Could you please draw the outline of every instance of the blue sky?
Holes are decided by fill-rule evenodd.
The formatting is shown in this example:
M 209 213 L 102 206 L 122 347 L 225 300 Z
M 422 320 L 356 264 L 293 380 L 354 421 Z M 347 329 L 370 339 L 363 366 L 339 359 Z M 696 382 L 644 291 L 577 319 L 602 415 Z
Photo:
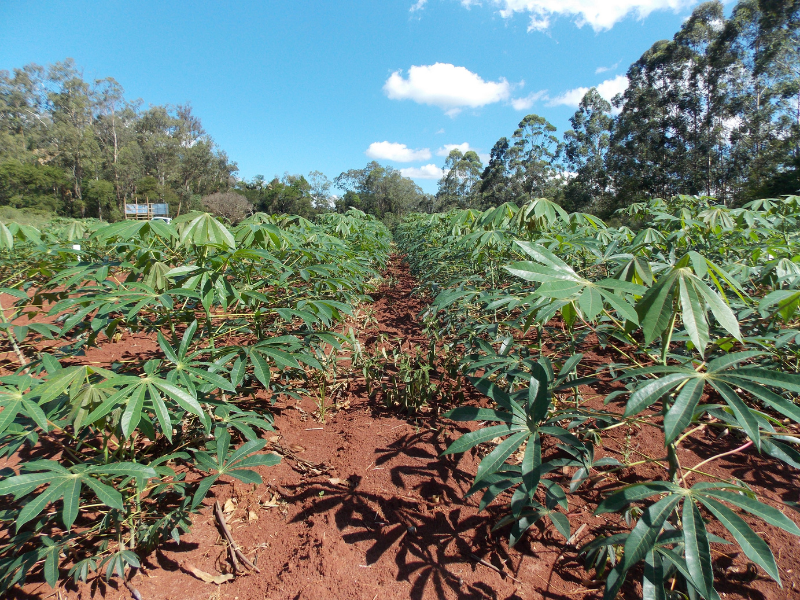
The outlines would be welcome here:
M 624 88 L 626 70 L 654 41 L 672 37 L 697 1 L 684 0 L 395 0 L 254 2 L 66 1 L 44 3 L 4 0 L 0 4 L 0 70 L 10 70 L 32 62 L 44 65 L 72 57 L 87 80 L 112 76 L 124 87 L 127 99 L 141 98 L 145 104 L 180 104 L 190 102 L 208 132 L 239 166 L 241 178 L 321 171 L 331 179 L 344 170 L 363 167 L 372 158 L 410 174 L 425 191 L 433 192 L 449 146 L 466 144 L 485 156 L 499 137 L 510 136 L 523 116 L 535 111 L 564 132 L 585 87 L 600 85 L 608 96 Z

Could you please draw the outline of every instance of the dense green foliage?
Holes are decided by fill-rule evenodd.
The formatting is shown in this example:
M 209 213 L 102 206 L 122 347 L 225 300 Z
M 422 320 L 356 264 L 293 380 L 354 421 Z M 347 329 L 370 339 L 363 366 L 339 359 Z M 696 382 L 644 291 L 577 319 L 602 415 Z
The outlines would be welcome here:
M 125 100 L 123 89 L 112 77 L 87 83 L 70 59 L 46 68 L 31 64 L 10 73 L 0 71 L 0 205 L 70 217 L 92 217 L 115 222 L 123 217 L 125 202 L 167 202 L 171 217 L 202 208 L 236 223 L 254 212 L 294 215 L 309 219 L 320 213 L 355 208 L 394 224 L 407 212 L 423 208 L 428 198 L 417 185 L 392 168 L 370 163 L 363 169 L 354 169 L 341 174 L 335 181 L 344 194 L 340 199 L 331 193 L 331 182 L 321 172 L 313 171 L 307 176 L 286 174 L 268 181 L 260 174 L 248 182 L 234 178 L 237 167 L 206 133 L 190 106 L 153 106 L 143 110 L 140 101 Z M 230 190 L 240 196 L 217 194 Z
M 482 510 L 506 490 L 511 493 L 506 515 L 496 526 L 509 525 L 512 545 L 535 523 L 546 517 L 565 538 L 570 538 L 569 498 L 590 480 L 639 464 L 664 467 L 662 479 L 621 486 L 596 507 L 596 513 L 617 513 L 636 522 L 630 531 L 599 537 L 581 549 L 588 567 L 607 580 L 605 599 L 613 600 L 632 567 L 644 561 L 643 594 L 648 599 L 665 598 L 669 589 L 693 597 L 716 598 L 710 544 L 725 541 L 707 531 L 706 522 L 717 521 L 750 560 L 779 582 L 778 566 L 767 544 L 740 515 L 741 511 L 798 536 L 800 528 L 781 511 L 763 502 L 743 481 L 712 476 L 701 468 L 720 454 L 691 466 L 681 461 L 677 448 L 699 430 L 731 431 L 718 453 L 755 448 L 766 458 L 800 470 L 800 441 L 784 425 L 800 422 L 800 314 L 800 196 L 753 201 L 738 209 L 727 208 L 709 197 L 679 196 L 631 205 L 617 215 L 632 227 L 610 228 L 592 214 L 568 213 L 551 201 L 538 198 L 519 207 L 510 203 L 486 211 L 464 210 L 410 217 L 397 228 L 396 240 L 423 286 L 435 295 L 426 319 L 429 332 L 444 344 L 443 351 L 462 354 L 457 370 L 493 402 L 494 408 L 457 407 L 448 418 L 493 423 L 461 436 L 446 451 L 454 454 L 503 437 L 481 461 L 470 494 L 482 492 Z M 621 426 L 641 427 L 664 436 L 664 456 L 643 456 L 642 460 L 594 458 L 606 432 Z M 616 391 L 603 394 L 605 403 L 626 399 L 623 413 L 588 406 L 585 390 L 599 379 Z M 585 348 L 611 357 L 606 364 L 583 365 Z M 564 466 L 575 470 L 568 485 L 559 484 Z
M 205 131 L 189 106 L 152 106 L 145 110 L 139 101 L 126 100 L 121 86 L 112 78 L 86 82 L 71 60 L 45 68 L 35 65 L 0 73 L 0 205 L 21 208 L 36 208 L 71 217 L 94 217 L 113 221 L 122 217 L 122 204 L 127 201 L 149 200 L 169 203 L 172 216 L 198 206 L 200 196 L 229 187 L 236 166 Z
M 587 211 L 604 217 L 620 207 L 655 196 L 667 197 L 679 194 L 702 194 L 715 197 L 727 206 L 739 206 L 759 197 L 797 193 L 800 189 L 800 7 L 798 1 L 741 0 L 727 19 L 720 1 L 707 2 L 697 7 L 671 40 L 658 41 L 627 69 L 628 88 L 612 101 L 619 114 L 592 87 L 583 98 L 561 142 L 555 135 L 555 127 L 537 115 L 526 115 L 511 138 L 502 137 L 491 150 L 490 161 L 478 179 L 472 173 L 481 166 L 454 149 L 437 193 L 437 209 L 455 207 L 483 209 L 535 197 L 552 198 L 569 210 Z
M 231 230 L 207 213 L 185 214 L 168 225 L 157 221 L 126 221 L 110 224 L 75 222 L 45 231 L 18 225 L 0 226 L 0 288 L 6 307 L 0 307 L 2 343 L 19 358 L 15 375 L 0 377 L 0 455 L 13 457 L 37 447 L 38 460 L 12 461 L 17 470 L 3 469 L 0 490 L 4 498 L 0 521 L 6 532 L 0 547 L 0 594 L 41 568 L 50 586 L 65 574 L 59 570 L 64 554 L 71 565 L 70 577 L 84 580 L 96 569 L 123 577 L 127 566 L 138 567 L 140 555 L 164 540 L 180 538 L 211 487 L 224 475 L 252 484 L 262 480 L 253 467 L 276 464 L 280 457 L 259 452 L 266 443 L 257 432 L 273 428 L 268 406 L 280 395 L 296 397 L 334 365 L 345 338 L 333 330 L 355 305 L 365 302 L 388 258 L 391 236 L 383 224 L 359 211 L 326 215 L 316 224 L 301 218 L 255 214 Z M 80 359 L 92 346 L 116 342 L 138 332 L 149 334 L 159 348 L 137 361 L 118 361 L 101 369 Z
M 236 166 L 205 131 L 189 106 L 142 108 L 141 101 L 126 101 L 121 87 L 112 77 L 87 83 L 70 60 L 44 68 L 34 65 L 0 73 L 0 206 L 37 209 L 65 216 L 119 220 L 125 201 L 157 200 L 169 204 L 171 216 L 197 208 L 237 221 L 253 212 L 298 215 L 308 219 L 327 211 L 344 212 L 353 207 L 379 217 L 392 228 L 409 211 L 436 212 L 456 207 L 484 209 L 537 197 L 549 197 L 569 211 L 582 211 L 607 217 L 617 209 L 650 197 L 689 194 L 713 195 L 726 206 L 740 206 L 759 197 L 798 193 L 800 182 L 800 1 L 740 0 L 727 18 L 722 4 L 716 0 L 699 5 L 671 40 L 656 41 L 627 71 L 628 88 L 609 103 L 593 87 L 584 96 L 561 139 L 553 125 L 537 114 L 526 115 L 511 134 L 496 141 L 486 166 L 474 151 L 451 150 L 434 198 L 396 170 L 374 162 L 339 174 L 331 183 L 320 171 L 265 179 L 261 174 L 248 181 L 235 179 Z M 229 190 L 245 196 L 249 204 L 202 204 L 202 197 Z

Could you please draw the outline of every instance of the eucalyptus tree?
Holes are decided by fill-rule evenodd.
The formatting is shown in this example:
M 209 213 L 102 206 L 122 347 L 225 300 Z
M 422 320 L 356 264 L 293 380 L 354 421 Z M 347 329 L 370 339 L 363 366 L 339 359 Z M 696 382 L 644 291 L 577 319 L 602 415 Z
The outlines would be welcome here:
M 348 194 L 351 199 L 358 198 L 358 208 L 368 214 L 372 214 L 381 219 L 393 221 L 405 214 L 419 208 L 428 199 L 423 191 L 410 179 L 391 167 L 382 165 L 372 160 L 362 169 L 352 169 L 342 173 L 334 179 L 334 186 Z M 343 204 L 345 211 L 348 206 Z
M 476 185 L 480 178 L 483 168 L 482 163 L 476 152 L 470 150 L 462 154 L 461 150 L 456 148 L 450 151 L 443 168 L 444 173 L 438 184 L 438 189 L 436 195 L 436 206 L 438 210 L 445 210 L 450 207 L 467 207 L 479 204 L 478 189 Z
M 0 194 L 0 203 L 43 208 L 71 216 L 115 217 L 121 215 L 122 203 L 136 197 L 156 198 L 169 202 L 175 211 L 188 204 L 191 197 L 229 188 L 236 166 L 205 131 L 190 106 L 152 106 L 142 112 L 140 101 L 126 101 L 121 85 L 111 77 L 88 82 L 71 59 L 45 67 L 31 64 L 10 73 L 0 71 L 0 163 L 17 160 L 24 168 L 13 166 L 3 169 L 4 177 L 22 177 L 17 181 L 6 180 L 2 187 L 18 189 L 17 195 Z M 36 183 L 31 188 L 31 175 L 43 166 L 61 170 L 69 185 L 54 186 L 45 194 Z M 109 205 L 106 185 L 101 180 L 113 184 L 114 206 Z M 149 177 L 155 179 L 157 187 L 151 186 Z M 44 171 L 33 178 L 41 181 Z M 90 181 L 92 192 L 86 196 Z
M 69 203 L 76 207 L 82 217 L 85 213 L 85 204 L 83 198 L 83 178 L 94 174 L 99 167 L 99 148 L 93 125 L 94 120 L 93 107 L 94 101 L 92 88 L 84 80 L 71 61 L 51 65 L 47 77 L 57 88 L 48 95 L 53 123 L 48 129 L 48 136 L 51 142 L 50 150 L 53 154 L 52 162 L 64 168 L 71 181 L 71 194 L 68 198 Z
M 605 161 L 609 146 L 613 121 L 610 114 L 611 105 L 597 92 L 596 88 L 591 88 L 583 97 L 576 112 L 570 119 L 572 129 L 564 132 L 566 167 L 572 175 L 565 188 L 565 204 L 571 210 L 582 211 L 594 202 L 600 203 L 609 189 L 609 179 L 606 169 Z
M 725 69 L 732 74 L 728 99 L 735 117 L 731 150 L 734 161 L 731 176 L 747 198 L 793 191 L 800 187 L 798 156 L 800 145 L 800 40 L 800 6 L 797 2 L 767 3 L 756 0 L 742 0 L 734 8 L 720 37 L 717 53 L 725 62 Z
M 609 157 L 609 164 L 619 196 L 618 201 L 625 204 L 641 196 L 667 197 L 679 193 L 707 193 L 715 191 L 720 158 L 726 154 L 720 151 L 720 115 L 714 112 L 720 103 L 715 95 L 718 89 L 716 80 L 717 74 L 709 62 L 706 49 L 713 41 L 717 20 L 721 15 L 721 4 L 707 2 L 696 9 L 672 41 L 658 41 L 631 66 L 627 74 L 629 86 L 615 104 L 622 109 L 615 125 Z
M 481 175 L 481 179 L 479 183 L 479 192 L 481 196 L 481 207 L 485 208 L 500 205 L 510 200 L 510 188 L 509 183 L 510 175 L 509 168 L 510 156 L 509 152 L 510 146 L 508 138 L 502 136 L 491 149 L 489 162 Z
M 562 150 L 562 144 L 555 135 L 556 128 L 544 118 L 535 114 L 530 114 L 522 119 L 512 137 L 514 141 L 513 145 L 509 150 L 510 183 L 515 197 L 519 198 L 527 196 L 540 197 L 553 197 L 560 186 L 559 176 L 561 171 L 558 161 Z

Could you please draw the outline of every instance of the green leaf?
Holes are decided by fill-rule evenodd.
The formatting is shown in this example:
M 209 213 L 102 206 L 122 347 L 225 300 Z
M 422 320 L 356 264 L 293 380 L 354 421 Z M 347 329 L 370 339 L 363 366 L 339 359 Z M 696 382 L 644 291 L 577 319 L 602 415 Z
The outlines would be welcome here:
M 652 548 L 646 555 L 644 561 L 644 574 L 642 582 L 642 600 L 666 600 L 666 594 L 664 588 L 664 583 L 665 575 L 660 555 L 656 554 Z
M 488 455 L 483 459 L 479 465 L 475 478 L 476 483 L 486 476 L 495 472 L 503 465 L 508 457 L 516 451 L 519 447 L 531 434 L 529 431 L 521 431 L 510 436 L 501 443 Z
M 249 354 L 250 361 L 253 366 L 254 375 L 265 388 L 269 389 L 270 381 L 270 369 L 268 363 L 257 352 L 251 351 Z
M 50 549 L 47 554 L 44 567 L 44 572 L 45 580 L 51 588 L 55 588 L 58 582 L 59 576 L 59 556 L 60 548 L 56 547 L 55 549 Z
M 127 401 L 125 410 L 120 421 L 120 426 L 122 431 L 123 437 L 127 439 L 136 428 L 141 420 L 145 394 L 145 386 L 138 385 L 131 396 Z
M 784 530 L 793 535 L 800 536 L 800 528 L 790 519 L 779 510 L 743 494 L 728 491 L 716 490 L 705 490 L 700 493 L 705 496 L 709 496 L 726 501 L 754 515 L 771 524 Z
M 681 277 L 679 280 L 679 295 L 682 309 L 681 316 L 686 332 L 702 357 L 709 340 L 708 324 L 706 320 L 705 308 L 702 305 L 694 286 L 685 278 Z
M 702 395 L 705 383 L 705 378 L 699 378 L 690 379 L 679 392 L 674 403 L 665 416 L 664 421 L 665 445 L 673 441 L 685 428 L 690 423 L 698 403 Z
M 210 245 L 222 246 L 230 249 L 235 249 L 236 243 L 233 236 L 224 225 L 208 213 L 203 213 L 196 217 L 183 227 L 180 234 L 180 240 L 181 244 Z
M 697 497 L 705 506 L 733 536 L 747 557 L 762 568 L 777 582 L 781 584 L 777 565 L 768 545 L 750 528 L 744 520 L 724 505 L 703 496 Z
M 142 479 L 158 478 L 157 472 L 152 467 L 142 464 L 130 462 L 118 462 L 105 465 L 90 467 L 88 472 L 92 473 L 109 475 L 123 477 L 134 477 Z
M 624 548 L 624 554 L 622 568 L 625 572 L 645 557 L 648 552 L 653 548 L 663 525 L 669 515 L 682 498 L 681 494 L 670 494 L 645 509 L 641 517 L 627 539 Z
M 737 379 L 750 381 L 764 385 L 786 389 L 796 393 L 800 393 L 800 374 L 772 370 L 756 367 L 743 367 L 729 374 Z
M 95 493 L 100 501 L 109 507 L 121 510 L 123 509 L 123 499 L 121 494 L 113 488 L 91 477 L 83 477 L 83 482 L 91 488 Z
M 714 581 L 710 548 L 706 530 L 702 517 L 696 505 L 691 499 L 687 498 L 684 503 L 682 517 L 684 546 L 687 568 L 692 577 L 693 586 L 698 590 L 703 597 L 707 598 L 711 595 L 709 591 L 714 587 Z
M 645 343 L 649 344 L 667 328 L 672 314 L 673 289 L 676 281 L 676 275 L 674 269 L 658 280 L 654 286 L 649 289 L 636 305 L 636 310 L 639 317 L 638 322 L 642 324 L 642 329 L 645 336 Z
M 582 311 L 585 319 L 588 321 L 592 321 L 603 311 L 603 297 L 599 291 L 592 286 L 588 286 L 581 295 L 578 300 L 578 304 Z
M 204 499 L 208 493 L 211 487 L 219 477 L 219 474 L 214 474 L 201 480 L 193 496 L 192 505 L 194 507 L 198 506 Z
M 758 422 L 757 421 L 747 406 L 731 387 L 721 381 L 716 381 L 712 379 L 711 384 L 720 394 L 733 412 L 738 423 L 743 429 L 754 443 L 760 451 L 760 441 L 761 441 Z
M 611 293 L 599 290 L 603 297 L 621 316 L 639 326 L 639 316 L 634 307 L 625 300 Z
M 50 474 L 51 485 L 45 490 L 24 506 L 18 515 L 16 520 L 17 532 L 28 522 L 40 514 L 49 503 L 54 502 L 63 496 L 64 491 L 67 491 L 70 482 L 63 477 L 55 478 Z
M 0 495 L 13 495 L 17 497 L 28 493 L 40 486 L 50 482 L 53 477 L 52 473 L 48 472 L 46 473 L 35 473 L 19 475 L 3 479 L 0 483 Z
M 694 370 L 687 370 L 681 372 L 668 374 L 656 380 L 649 381 L 644 384 L 639 386 L 630 397 L 626 405 L 624 416 L 629 417 L 637 414 L 650 406 L 668 393 L 682 381 L 693 376 Z
M 227 471 L 226 474 L 239 480 L 245 483 L 256 484 L 262 484 L 262 478 L 257 472 L 246 469 L 232 469 L 234 470 Z
M 739 327 L 738 321 L 728 305 L 713 291 L 704 284 L 699 281 L 695 287 L 703 296 L 707 303 L 712 313 L 722 327 L 728 331 L 734 338 L 741 341 L 741 333 Z
M 185 410 L 203 418 L 203 411 L 196 398 L 187 392 L 164 380 L 150 377 L 149 381 L 164 393 L 174 400 Z
M 445 413 L 442 417 L 457 421 L 499 421 L 508 423 L 512 422 L 513 417 L 510 413 L 484 408 L 480 408 L 468 406 L 460 406 Z
M 443 455 L 462 453 L 481 443 L 489 441 L 497 437 L 504 436 L 519 430 L 506 425 L 497 425 L 492 427 L 483 428 L 465 434 L 451 444 L 442 454 Z
M 624 488 L 602 501 L 595 510 L 596 515 L 612 512 L 617 512 L 624 508 L 630 503 L 645 499 L 655 494 L 669 492 L 679 492 L 683 489 L 670 482 L 653 481 L 645 483 L 633 484 Z
M 62 491 L 63 495 L 63 521 L 68 530 L 70 529 L 76 518 L 79 511 L 80 501 L 81 482 L 82 478 L 78 475 L 74 475 L 71 479 L 68 479 L 59 487 L 63 487 Z

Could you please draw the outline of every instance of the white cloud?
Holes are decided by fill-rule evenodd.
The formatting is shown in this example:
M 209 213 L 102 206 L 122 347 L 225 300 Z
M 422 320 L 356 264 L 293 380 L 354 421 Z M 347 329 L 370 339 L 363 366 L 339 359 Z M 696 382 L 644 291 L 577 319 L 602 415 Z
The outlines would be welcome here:
M 598 93 L 604 98 L 609 101 L 619 93 L 624 92 L 628 85 L 628 81 L 626 75 L 620 75 L 614 78 L 606 80 L 596 86 Z M 549 101 L 549 106 L 563 105 L 577 107 L 584 95 L 591 89 L 587 87 L 579 87 L 567 91 Z
M 516 13 L 531 12 L 531 20 L 527 31 L 542 31 L 548 29 L 551 24 L 551 17 L 572 17 L 579 28 L 589 24 L 595 31 L 609 30 L 621 20 L 633 13 L 637 18 L 643 19 L 655 11 L 668 10 L 675 12 L 697 3 L 697 0 L 491 0 L 494 4 L 499 6 L 501 17 L 510 18 Z M 468 7 L 476 2 L 462 0 L 462 4 Z
M 402 176 L 414 179 L 440 179 L 444 173 L 442 169 L 433 164 L 429 164 L 421 167 L 412 167 L 399 169 Z
M 612 71 L 617 69 L 621 61 L 617 61 L 616 63 L 609 67 L 601 66 L 596 68 L 595 73 L 596 74 L 600 74 L 605 72 Z
M 431 159 L 431 153 L 428 148 L 416 149 L 410 149 L 404 144 L 383 141 L 371 143 L 365 154 L 371 158 L 381 160 L 388 160 L 398 162 L 410 162 Z
M 522 98 L 513 98 L 510 103 L 515 110 L 529 110 L 538 100 L 547 99 L 547 90 L 539 90 L 541 91 L 534 92 Z
M 529 25 L 527 29 L 528 32 L 534 31 L 538 31 L 543 32 L 549 29 L 551 24 L 550 18 L 547 16 L 531 16 Z
M 411 6 L 410 11 L 412 13 L 420 10 L 423 9 L 427 1 L 428 0 L 418 0 L 415 4 Z
M 436 155 L 439 156 L 447 157 L 452 150 L 457 149 L 463 154 L 465 154 L 469 151 L 474 151 L 479 157 L 483 164 L 487 164 L 490 158 L 490 154 L 481 153 L 476 149 L 470 146 L 468 142 L 460 144 L 445 144 L 436 151 Z
M 442 156 L 447 157 L 453 149 L 458 149 L 463 155 L 470 150 L 474 150 L 467 142 L 460 144 L 445 144 L 435 152 L 437 156 Z
M 510 95 L 511 85 L 503 78 L 496 82 L 484 81 L 481 77 L 465 68 L 446 63 L 435 63 L 434 65 L 412 66 L 408 71 L 408 78 L 404 78 L 401 71 L 394 72 L 385 83 L 383 90 L 390 99 L 401 100 L 410 99 L 418 103 L 437 106 L 445 110 L 448 116 L 455 116 L 465 107 L 476 108 L 507 99 Z

